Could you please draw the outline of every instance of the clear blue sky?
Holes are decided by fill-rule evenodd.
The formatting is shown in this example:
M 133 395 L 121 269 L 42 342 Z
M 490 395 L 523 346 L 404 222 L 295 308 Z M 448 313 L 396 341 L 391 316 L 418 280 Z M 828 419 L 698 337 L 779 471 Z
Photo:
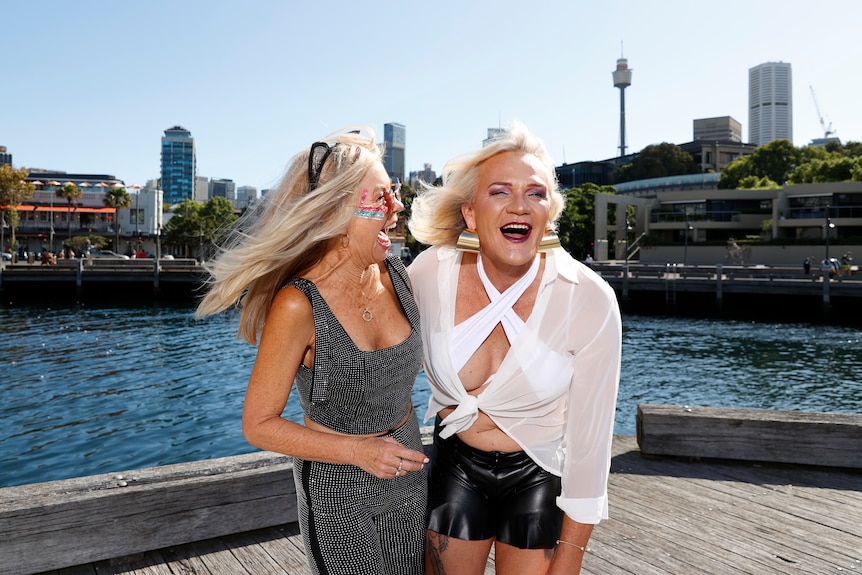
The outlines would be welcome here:
M 407 171 L 429 164 L 438 172 L 449 157 L 479 147 L 489 128 L 521 120 L 544 140 L 557 164 L 615 157 L 619 143 L 619 94 L 610 76 L 622 49 L 634 73 L 631 87 L 626 90 L 628 148 L 635 152 L 650 144 L 691 142 L 693 119 L 730 115 L 742 123 L 744 140 L 748 132 L 747 94 L 748 68 L 771 60 L 792 63 L 794 145 L 804 145 L 823 134 L 809 86 L 813 86 L 823 116 L 843 141 L 862 141 L 859 26 L 862 7 L 860 0 L 727 0 L 720 2 L 605 0 L 601 2 L 498 0 L 379 1 L 201 0 L 152 0 L 133 2 L 110 0 L 5 0 L 0 5 L 3 80 L 0 84 L 0 143 L 12 153 L 15 166 L 111 174 L 133 185 L 159 176 L 160 139 L 165 129 L 178 124 L 190 130 L 196 142 L 199 175 L 264 188 L 274 185 L 292 155 L 322 136 L 349 124 L 368 124 L 382 140 L 383 123 L 396 122 L 407 126 Z

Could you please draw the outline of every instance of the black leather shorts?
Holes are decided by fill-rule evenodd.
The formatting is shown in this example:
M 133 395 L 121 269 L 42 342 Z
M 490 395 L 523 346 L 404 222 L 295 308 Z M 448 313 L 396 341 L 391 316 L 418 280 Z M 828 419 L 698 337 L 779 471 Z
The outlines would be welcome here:
M 493 538 L 503 543 L 522 549 L 553 549 L 561 533 L 563 513 L 556 505 L 556 498 L 561 492 L 561 481 L 559 477 L 542 469 L 524 452 L 486 452 L 468 446 L 455 435 L 447 439 L 439 438 L 439 417 L 434 436 L 434 450 L 430 458 L 429 471 L 429 504 L 428 529 L 438 533 L 465 540 L 482 540 Z

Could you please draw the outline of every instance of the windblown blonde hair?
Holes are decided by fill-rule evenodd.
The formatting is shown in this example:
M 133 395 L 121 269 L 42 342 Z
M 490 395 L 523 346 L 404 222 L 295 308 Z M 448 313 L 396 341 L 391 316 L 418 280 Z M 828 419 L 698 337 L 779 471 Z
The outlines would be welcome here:
M 541 140 L 530 132 L 522 123 L 516 121 L 501 137 L 482 148 L 453 158 L 443 168 L 443 182 L 441 186 L 422 185 L 417 196 L 413 201 L 408 226 L 413 236 L 422 243 L 430 245 L 455 245 L 461 232 L 467 228 L 461 210 L 462 205 L 473 200 L 478 183 L 478 174 L 481 164 L 487 160 L 502 153 L 513 152 L 532 155 L 539 159 L 545 170 L 550 202 L 549 223 L 555 228 L 566 201 L 559 188 L 553 162 Z
M 242 308 L 237 336 L 252 344 L 256 344 L 275 296 L 284 283 L 319 262 L 325 253 L 329 241 L 345 232 L 357 206 L 347 201 L 370 167 L 382 160 L 382 149 L 375 143 L 373 130 L 362 126 L 346 128 L 321 140 L 334 147 L 323 164 L 317 188 L 310 190 L 308 170 L 309 148 L 294 156 L 279 184 L 266 195 L 262 208 L 249 210 L 237 223 L 231 236 L 220 249 L 219 255 L 206 266 L 210 275 L 207 292 L 199 303 L 195 314 L 198 318 L 218 313 L 234 306 Z

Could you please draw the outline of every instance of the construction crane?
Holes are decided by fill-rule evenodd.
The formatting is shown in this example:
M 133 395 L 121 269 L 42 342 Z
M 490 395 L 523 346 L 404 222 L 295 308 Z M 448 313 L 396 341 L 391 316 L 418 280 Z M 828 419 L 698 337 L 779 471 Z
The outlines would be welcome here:
M 809 86 L 819 121 L 824 132 L 824 139 L 827 139 L 836 132 L 832 128 L 832 123 L 830 122 L 828 126 L 826 124 L 820 110 L 813 87 L 814 86 Z

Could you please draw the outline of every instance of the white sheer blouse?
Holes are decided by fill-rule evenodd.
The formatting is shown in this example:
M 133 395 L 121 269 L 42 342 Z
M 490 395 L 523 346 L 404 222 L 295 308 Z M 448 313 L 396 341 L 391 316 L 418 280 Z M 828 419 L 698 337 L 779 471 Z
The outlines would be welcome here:
M 420 254 L 408 269 L 419 309 L 424 348 L 424 367 L 432 393 L 425 417 L 426 423 L 447 405 L 457 408 L 443 423 L 446 437 L 469 428 L 482 410 L 540 466 L 562 478 L 562 492 L 557 499 L 558 506 L 574 521 L 594 524 L 607 517 L 607 486 L 621 355 L 621 319 L 614 291 L 603 279 L 560 248 L 545 253 L 547 258 L 534 308 L 489 385 L 476 397 L 466 393 L 452 359 L 452 339 L 461 253 L 450 247 L 433 247 Z

